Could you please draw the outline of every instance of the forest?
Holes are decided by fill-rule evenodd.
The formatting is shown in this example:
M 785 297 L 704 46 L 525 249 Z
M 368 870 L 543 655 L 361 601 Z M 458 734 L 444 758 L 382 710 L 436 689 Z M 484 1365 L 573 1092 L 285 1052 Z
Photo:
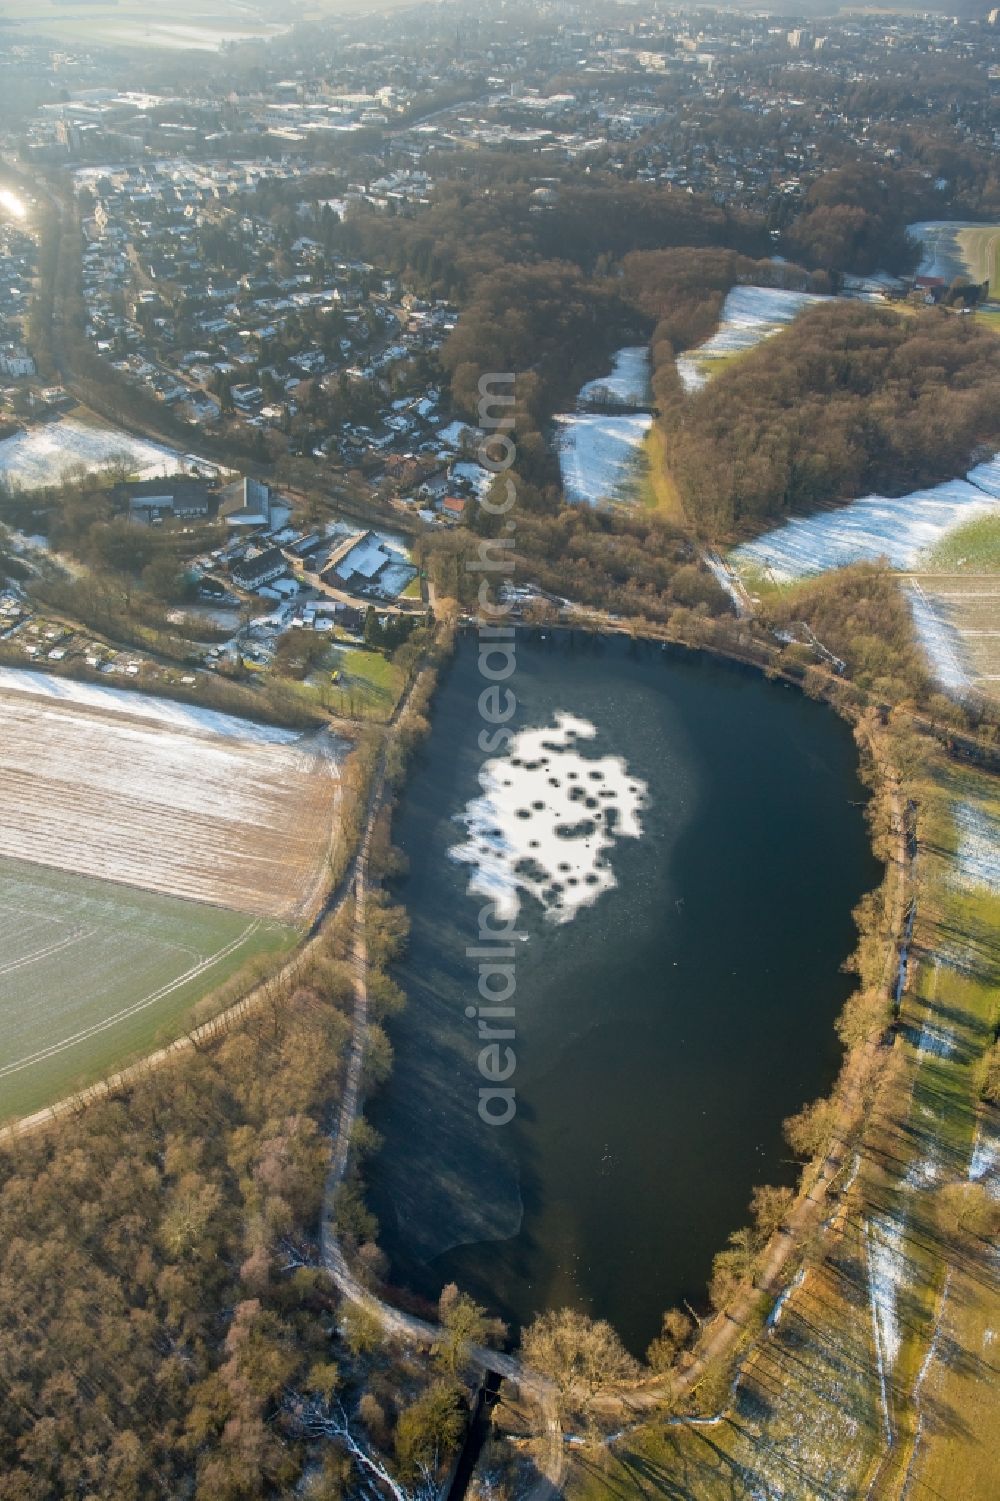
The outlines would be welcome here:
M 761 218 L 722 209 L 707 198 L 645 184 L 572 181 L 559 187 L 554 201 L 542 209 L 534 197 L 530 177 L 507 179 L 495 163 L 482 163 L 476 179 L 440 182 L 428 207 L 417 218 L 389 218 L 361 204 L 352 209 L 342 225 L 330 225 L 328 248 L 344 255 L 364 258 L 410 279 L 426 293 L 464 301 L 477 287 L 483 276 L 498 268 L 559 259 L 570 261 L 587 274 L 606 274 L 612 262 L 632 251 L 681 246 L 720 246 L 759 256 L 767 253 L 767 235 Z
M 1000 442 L 1000 410 L 995 402 L 1000 372 L 1000 340 L 968 319 L 939 310 L 913 311 L 910 317 L 886 307 L 838 302 L 809 309 L 793 325 L 723 371 L 705 389 L 686 399 L 677 395 L 666 413 L 671 469 L 692 522 L 706 535 L 724 537 L 827 504 L 875 492 L 898 495 L 965 474 L 979 446 Z
M 318 1217 L 327 1153 L 321 1122 L 330 1099 L 336 1099 L 349 1027 L 343 1008 L 351 987 L 329 962 L 238 1031 L 79 1114 L 71 1130 L 17 1140 L 0 1152 L 0 1359 L 5 1394 L 0 1429 L 0 1496 L 6 1501 L 96 1495 L 115 1501 L 138 1495 L 239 1495 L 284 1487 L 299 1468 L 275 1418 L 286 1384 L 336 1385 L 335 1353 L 328 1333 L 332 1303 L 317 1273 L 280 1274 L 283 1239 Z M 247 1476 L 261 1477 L 247 1492 Z
M 329 1160 L 328 1121 L 341 1095 L 353 997 L 349 925 L 334 923 L 288 978 L 268 979 L 262 1004 L 221 1034 L 80 1109 L 58 1130 L 8 1139 L 0 1148 L 0 1493 L 1 1501 L 61 1501 L 68 1496 L 125 1501 L 147 1496 L 222 1501 L 292 1495 L 317 1441 L 339 1428 L 367 1452 L 384 1453 L 406 1483 L 437 1469 L 465 1432 L 465 1389 L 457 1379 L 463 1334 L 476 1310 L 453 1289 L 441 1310 L 445 1331 L 436 1363 L 388 1350 L 371 1318 L 344 1310 L 318 1256 L 317 1233 Z M 392 1047 L 377 1021 L 402 1000 L 383 969 L 406 934 L 405 915 L 374 896 L 368 922 L 374 1013 L 365 1068 L 367 1086 L 386 1078 Z M 339 1234 L 362 1269 L 380 1270 L 372 1220 L 361 1204 L 355 1165 L 336 1202 Z M 353 1466 L 344 1447 L 327 1442 L 310 1468 L 310 1495 L 320 1501 L 341 1497 Z M 378 1143 L 362 1120 L 351 1139 L 357 1165 Z

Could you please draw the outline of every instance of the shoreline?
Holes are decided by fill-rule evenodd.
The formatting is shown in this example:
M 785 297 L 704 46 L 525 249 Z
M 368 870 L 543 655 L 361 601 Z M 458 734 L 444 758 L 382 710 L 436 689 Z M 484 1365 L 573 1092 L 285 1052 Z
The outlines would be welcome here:
M 696 1390 L 708 1370 L 724 1357 L 730 1358 L 744 1334 L 753 1308 L 763 1296 L 781 1298 L 788 1284 L 785 1272 L 793 1254 L 816 1225 L 845 1166 L 849 1137 L 858 1124 L 863 1090 L 882 1058 L 881 1037 L 847 1051 L 832 1087 L 832 1097 L 839 1102 L 838 1136 L 822 1159 L 804 1164 L 799 1187 L 786 1218 L 792 1229 L 775 1231 L 762 1252 L 764 1266 L 754 1285 L 740 1290 L 731 1304 L 706 1321 L 692 1360 L 679 1375 L 651 1375 L 621 1394 L 624 1401 L 659 1399 L 669 1392 L 673 1397 Z M 909 886 L 905 830 L 899 785 L 874 727 L 832 695 L 825 702 L 852 725 L 860 747 L 868 752 L 879 776 L 871 795 L 876 798 L 885 787 L 892 803 L 896 852 L 884 879 L 893 879 L 890 921 L 884 944 L 887 959 L 897 957 L 905 919 Z M 390 1328 L 402 1329 L 419 1342 L 431 1340 L 435 1325 L 412 1317 L 361 1286 L 351 1274 L 330 1225 L 324 1224 L 325 1246 L 323 1258 L 345 1296 L 360 1300 Z M 707 656 L 747 670 L 753 670 L 806 692 L 800 674 L 776 670 L 766 654 L 738 653 L 714 643 L 682 640 L 668 634 L 631 630 L 624 623 L 615 631 L 686 654 L 704 652 Z M 592 637 L 613 633 L 607 628 L 518 626 L 544 637 L 549 630 L 565 635 L 575 630 Z M 512 1377 L 511 1369 L 501 1370 L 499 1359 L 491 1363 L 491 1352 L 479 1352 L 481 1367 Z M 887 999 L 895 986 L 898 965 L 891 968 L 885 987 Z M 841 680 L 830 678 L 831 687 Z

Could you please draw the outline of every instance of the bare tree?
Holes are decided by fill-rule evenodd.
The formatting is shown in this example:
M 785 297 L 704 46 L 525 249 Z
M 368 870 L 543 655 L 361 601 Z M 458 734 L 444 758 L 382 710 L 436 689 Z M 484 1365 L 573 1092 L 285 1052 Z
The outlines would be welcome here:
M 382 1501 L 379 1486 L 386 1487 L 396 1501 L 434 1501 L 437 1491 L 433 1475 L 425 1469 L 420 1474 L 415 1489 L 408 1490 L 393 1476 L 382 1461 L 370 1452 L 351 1430 L 349 1418 L 340 1399 L 325 1400 L 322 1396 L 290 1392 L 286 1402 L 286 1409 L 296 1427 L 307 1437 L 337 1441 L 344 1447 L 363 1477 L 363 1494 Z

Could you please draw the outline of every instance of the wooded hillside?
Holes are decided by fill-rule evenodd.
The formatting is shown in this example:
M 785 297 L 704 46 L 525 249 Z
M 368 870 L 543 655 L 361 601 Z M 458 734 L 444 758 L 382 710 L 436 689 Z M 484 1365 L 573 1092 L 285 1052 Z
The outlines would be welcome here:
M 691 519 L 708 534 L 721 535 L 875 491 L 896 495 L 962 475 L 972 464 L 977 445 L 1000 443 L 1000 339 L 962 317 L 935 310 L 905 316 L 887 307 L 837 302 L 805 311 L 792 326 L 733 364 L 693 397 L 675 399 L 667 415 L 672 469 Z

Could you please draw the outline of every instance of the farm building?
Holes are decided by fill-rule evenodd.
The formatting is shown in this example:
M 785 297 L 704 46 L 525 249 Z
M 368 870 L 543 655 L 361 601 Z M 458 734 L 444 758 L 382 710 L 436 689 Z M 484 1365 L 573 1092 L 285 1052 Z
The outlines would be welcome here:
M 155 516 L 170 515 L 187 518 L 208 516 L 215 502 L 203 480 L 181 476 L 175 476 L 167 479 L 159 478 L 132 483 L 124 487 L 130 515 L 140 519 L 149 519 Z
M 400 593 L 418 572 L 402 553 L 374 531 L 369 530 L 350 535 L 338 543 L 328 557 L 320 575 L 324 583 L 356 592 L 376 592 L 390 598 Z
M 271 527 L 274 523 L 274 513 L 275 499 L 268 484 L 249 477 L 245 477 L 223 488 L 220 496 L 219 515 L 229 527 Z

